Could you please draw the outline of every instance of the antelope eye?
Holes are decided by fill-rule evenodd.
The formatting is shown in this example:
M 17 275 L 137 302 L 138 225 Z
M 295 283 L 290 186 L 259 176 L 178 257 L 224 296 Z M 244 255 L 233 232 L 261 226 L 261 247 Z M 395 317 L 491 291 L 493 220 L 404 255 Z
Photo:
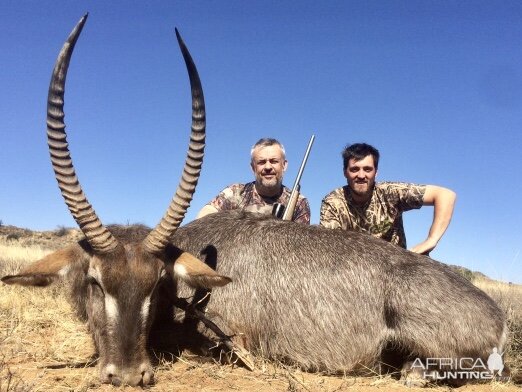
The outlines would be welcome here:
M 88 284 L 91 289 L 91 293 L 96 293 L 100 294 L 104 296 L 105 294 L 104 290 L 100 283 L 94 277 L 90 276 L 88 276 L 87 279 Z
M 88 284 L 93 286 L 97 286 L 101 288 L 101 286 L 97 280 L 93 277 L 92 276 L 88 276 L 87 278 L 87 282 Z

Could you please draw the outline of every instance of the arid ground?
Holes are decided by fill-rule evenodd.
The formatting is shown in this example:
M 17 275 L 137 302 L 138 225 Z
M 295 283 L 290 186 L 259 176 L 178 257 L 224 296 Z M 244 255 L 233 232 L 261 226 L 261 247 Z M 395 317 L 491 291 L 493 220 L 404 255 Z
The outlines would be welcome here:
M 15 391 L 108 391 L 118 389 L 131 389 L 127 387 L 119 388 L 100 384 L 95 363 L 93 346 L 85 326 L 75 318 L 71 308 L 66 299 L 64 286 L 57 285 L 43 289 L 0 285 L 0 392 Z M 188 353 L 178 356 L 160 357 L 156 359 L 155 384 L 147 389 L 151 391 L 254 391 L 258 392 L 277 391 L 450 391 L 451 387 L 431 385 L 424 388 L 408 387 L 401 382 L 388 376 L 363 377 L 335 376 L 308 373 L 256 357 L 256 370 L 250 371 L 238 366 L 219 364 L 210 359 L 203 359 Z M 0 276 L 17 272 L 22 266 L 80 237 L 79 231 L 62 228 L 48 232 L 34 232 L 4 225 L 0 227 Z M 490 294 L 506 312 L 510 325 L 509 342 L 503 360 L 511 369 L 516 378 L 522 373 L 522 286 L 496 282 L 466 271 L 475 284 Z M 492 381 L 460 387 L 457 391 L 513 391 L 522 389 L 511 381 L 505 382 Z

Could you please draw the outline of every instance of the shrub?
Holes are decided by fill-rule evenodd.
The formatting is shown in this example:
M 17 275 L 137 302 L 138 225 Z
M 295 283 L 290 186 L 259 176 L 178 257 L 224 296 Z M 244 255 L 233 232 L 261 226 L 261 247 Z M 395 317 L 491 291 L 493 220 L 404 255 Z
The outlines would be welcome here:
M 68 231 L 68 229 L 64 226 L 58 226 L 58 227 L 55 231 L 55 235 L 58 237 L 62 237 L 66 235 Z

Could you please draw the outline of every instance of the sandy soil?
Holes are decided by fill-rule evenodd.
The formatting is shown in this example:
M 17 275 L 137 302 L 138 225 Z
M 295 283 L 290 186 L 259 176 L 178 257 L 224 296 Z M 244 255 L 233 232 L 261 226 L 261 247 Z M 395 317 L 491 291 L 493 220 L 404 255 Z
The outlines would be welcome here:
M 221 391 L 254 391 L 258 392 L 281 391 L 318 391 L 322 392 L 349 391 L 373 392 L 378 391 L 450 391 L 454 389 L 446 386 L 408 387 L 401 382 L 385 377 L 366 378 L 336 377 L 313 374 L 271 366 L 251 372 L 241 368 L 208 363 L 201 363 L 184 359 L 171 363 L 163 363 L 156 370 L 155 385 L 145 388 L 151 391 L 196 391 L 200 392 Z M 11 389 L 7 388 L 5 378 L 0 387 L 0 391 L 91 391 L 108 391 L 137 389 L 129 387 L 117 387 L 99 384 L 95 367 L 76 369 L 45 369 L 34 363 L 22 363 L 9 366 L 13 374 Z M 522 389 L 510 384 L 495 382 L 492 383 L 468 385 L 455 389 L 460 392 L 475 391 L 518 391 Z

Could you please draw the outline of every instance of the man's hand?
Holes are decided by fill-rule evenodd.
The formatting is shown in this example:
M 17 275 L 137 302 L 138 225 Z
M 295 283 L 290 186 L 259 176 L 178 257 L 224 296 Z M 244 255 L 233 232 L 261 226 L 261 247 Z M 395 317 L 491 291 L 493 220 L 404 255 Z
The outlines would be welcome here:
M 418 244 L 409 250 L 412 251 L 412 252 L 428 256 L 431 251 L 435 248 L 437 244 L 437 240 L 429 239 L 428 237 L 428 239 Z
M 203 217 L 207 215 L 219 212 L 218 209 L 211 205 L 207 204 L 199 211 L 196 217 L 196 219 L 202 218 Z

